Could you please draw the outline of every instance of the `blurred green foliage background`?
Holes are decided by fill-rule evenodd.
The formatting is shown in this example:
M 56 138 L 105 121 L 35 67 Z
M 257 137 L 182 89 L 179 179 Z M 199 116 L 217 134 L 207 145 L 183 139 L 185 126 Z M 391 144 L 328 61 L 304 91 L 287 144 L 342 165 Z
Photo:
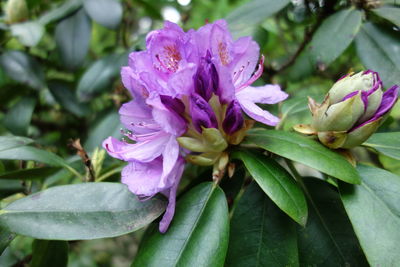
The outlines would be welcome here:
M 288 131 L 294 124 L 309 122 L 310 116 L 307 106 L 307 95 L 319 100 L 335 81 L 346 73 L 369 68 L 379 72 L 387 89 L 394 84 L 400 84 L 400 11 L 399 2 L 395 0 L 318 0 L 177 0 L 120 0 L 12 0 L 1 2 L 3 11 L 0 21 L 0 134 L 25 136 L 35 139 L 37 146 L 60 155 L 79 171 L 85 172 L 85 166 L 71 144 L 72 140 L 80 139 L 84 148 L 91 158 L 96 169 L 96 180 L 118 181 L 121 164 L 100 152 L 101 142 L 108 136 L 119 136 L 121 127 L 117 110 L 121 104 L 130 100 L 120 81 L 119 74 L 120 67 L 127 64 L 129 52 L 145 49 L 145 36 L 150 30 L 160 28 L 165 20 L 176 22 L 187 30 L 221 18 L 227 19 L 234 37 L 250 35 L 257 41 L 266 60 L 263 80 L 272 83 L 278 83 L 292 96 L 273 112 L 281 114 L 282 121 L 279 127 Z M 69 242 L 68 266 L 128 266 L 135 255 L 142 231 L 121 237 L 98 240 Z M 5 160 L 0 162 L 0 193 L 2 206 L 27 194 L 55 185 L 82 182 L 79 178 L 64 169 L 50 168 L 41 168 L 37 174 L 30 171 L 31 179 L 23 180 L 4 178 L 14 172 L 16 178 L 21 170 L 42 167 L 41 163 Z M 40 249 L 31 238 L 18 236 L 0 257 L 0 266 L 23 266 L 31 262 L 33 267 L 32 252 Z M 398 103 L 391 116 L 382 127 L 386 131 L 399 131 L 400 107 Z M 400 161 L 382 155 L 379 160 L 383 166 L 399 174 Z M 188 178 L 196 176 L 198 170 L 193 168 L 186 171 Z

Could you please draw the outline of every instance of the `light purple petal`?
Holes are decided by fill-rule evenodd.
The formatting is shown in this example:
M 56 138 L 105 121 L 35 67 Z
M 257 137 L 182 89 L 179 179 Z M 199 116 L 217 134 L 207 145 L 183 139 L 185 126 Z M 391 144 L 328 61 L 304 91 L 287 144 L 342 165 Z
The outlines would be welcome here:
M 163 158 L 163 171 L 162 176 L 160 180 L 159 186 L 160 188 L 169 187 L 174 183 L 174 180 L 169 179 L 169 178 L 178 159 L 180 150 L 180 147 L 176 139 L 176 137 L 171 135 L 170 138 L 167 143 L 162 154 Z
M 170 135 L 160 132 L 154 135 L 146 141 L 131 144 L 124 142 L 112 137 L 107 138 L 103 143 L 103 147 L 106 149 L 110 156 L 126 161 L 131 161 L 133 160 L 143 162 L 149 162 L 160 156 L 169 140 Z
M 253 73 L 257 65 L 259 56 L 259 48 L 258 44 L 249 37 L 243 37 L 235 41 L 233 46 L 234 52 L 234 57 L 232 62 L 233 66 L 232 67 L 233 81 L 236 88 L 237 88 L 244 84 L 249 80 Z
M 172 220 L 175 212 L 176 200 L 176 195 L 179 184 L 184 168 L 184 161 L 181 157 L 176 163 L 174 170 L 169 174 L 173 177 L 171 177 L 175 182 L 171 188 L 167 190 L 166 189 L 164 193 L 167 197 L 169 202 L 163 217 L 159 224 L 159 230 L 161 233 L 165 233 L 167 231 Z
M 281 90 L 280 86 L 278 85 L 266 85 L 258 87 L 253 87 L 249 86 L 236 93 L 236 96 L 239 101 L 239 102 L 243 100 L 249 100 L 255 103 L 270 104 L 274 104 L 280 102 L 284 100 L 288 97 L 288 94 Z
M 243 110 L 247 115 L 255 120 L 265 124 L 267 125 L 274 126 L 278 124 L 279 120 L 279 118 L 266 111 L 262 109 L 253 102 L 251 100 L 243 99 L 244 100 L 239 100 L 239 102 Z
M 137 195 L 141 198 L 151 197 L 161 191 L 158 185 L 160 181 L 162 173 L 162 166 L 163 162 L 161 157 L 159 157 L 150 162 L 145 163 L 137 162 L 131 162 L 122 170 L 121 177 L 121 182 L 126 184 L 131 192 Z

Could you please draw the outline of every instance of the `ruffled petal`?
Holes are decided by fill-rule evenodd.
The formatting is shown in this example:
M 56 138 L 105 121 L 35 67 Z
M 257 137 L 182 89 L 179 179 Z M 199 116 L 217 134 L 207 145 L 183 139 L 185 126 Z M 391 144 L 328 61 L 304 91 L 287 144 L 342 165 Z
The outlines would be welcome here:
M 280 86 L 278 85 L 274 85 L 270 84 L 272 85 L 266 85 L 258 87 L 255 87 L 249 86 L 236 93 L 236 96 L 239 101 L 243 100 L 247 100 L 251 101 L 255 103 L 270 104 L 274 104 L 280 102 L 284 100 L 288 97 L 288 94 L 281 90 Z
M 279 118 L 266 111 L 262 109 L 253 102 L 249 100 L 245 99 L 241 100 L 239 100 L 239 103 L 243 110 L 247 115 L 255 120 L 268 125 L 273 126 L 277 125 L 279 121 Z
M 121 182 L 127 185 L 130 191 L 135 194 L 142 198 L 147 198 L 152 196 L 156 194 L 161 191 L 158 185 L 161 179 L 163 162 L 161 157 L 159 157 L 150 162 L 145 163 L 137 162 L 130 162 L 122 171 L 121 176 Z
M 127 143 L 119 140 L 113 137 L 106 138 L 103 143 L 103 147 L 106 149 L 110 156 L 126 161 L 132 161 L 149 162 L 160 156 L 165 147 L 169 140 L 169 135 L 163 132 L 159 132 L 152 137 L 145 141 L 132 144 Z
M 171 175 L 171 179 L 175 181 L 172 187 L 164 192 L 163 193 L 167 196 L 168 200 L 168 205 L 162 219 L 159 224 L 159 230 L 161 233 L 165 233 L 167 231 L 170 224 L 173 218 L 175 212 L 176 200 L 176 195 L 179 184 L 184 168 L 184 160 L 180 157 L 173 170 L 170 175 Z

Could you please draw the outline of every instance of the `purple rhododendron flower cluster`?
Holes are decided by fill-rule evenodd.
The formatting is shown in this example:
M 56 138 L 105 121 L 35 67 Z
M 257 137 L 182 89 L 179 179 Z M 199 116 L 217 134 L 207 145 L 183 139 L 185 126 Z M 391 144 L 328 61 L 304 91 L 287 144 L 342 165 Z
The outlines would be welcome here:
M 256 105 L 256 103 L 275 104 L 287 98 L 287 94 L 277 85 L 266 85 L 252 88 L 251 84 L 259 78 L 263 69 L 263 58 L 259 61 L 259 46 L 249 37 L 242 37 L 235 41 L 231 37 L 224 20 L 219 20 L 214 23 L 205 25 L 196 31 L 192 29 L 185 33 L 177 24 L 166 21 L 163 29 L 150 32 L 146 39 L 147 50 L 130 54 L 128 66 L 122 68 L 121 74 L 123 83 L 132 96 L 133 100 L 123 105 L 120 110 L 121 121 L 128 131 L 124 134 L 130 139 L 121 141 L 111 137 L 104 141 L 103 146 L 111 156 L 129 162 L 122 172 L 122 182 L 128 186 L 130 191 L 142 199 L 150 198 L 158 193 L 165 195 L 169 201 L 166 211 L 160 223 L 159 230 L 165 233 L 174 215 L 176 194 L 186 160 L 203 165 L 211 165 L 221 161 L 227 162 L 225 149 L 230 144 L 238 144 L 244 136 L 244 131 L 252 126 L 244 117 L 243 112 L 256 121 L 273 126 L 279 122 L 278 118 Z

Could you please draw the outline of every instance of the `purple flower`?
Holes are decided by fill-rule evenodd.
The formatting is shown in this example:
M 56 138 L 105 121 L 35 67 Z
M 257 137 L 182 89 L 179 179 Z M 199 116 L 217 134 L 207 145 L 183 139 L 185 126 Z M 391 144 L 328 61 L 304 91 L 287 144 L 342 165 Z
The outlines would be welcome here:
M 228 162 L 226 148 L 231 144 L 238 144 L 243 138 L 251 123 L 246 123 L 242 111 L 255 120 L 273 126 L 280 120 L 268 112 L 261 109 L 256 103 L 273 104 L 284 100 L 287 96 L 278 85 L 267 85 L 259 87 L 250 86 L 262 75 L 263 57 L 258 65 L 260 47 L 249 37 L 244 37 L 234 41 L 229 32 L 225 21 L 221 20 L 208 24 L 196 31 L 192 30 L 184 32 L 178 25 L 166 21 L 164 28 L 150 32 L 146 39 L 147 50 L 130 54 L 128 66 L 122 68 L 121 74 L 123 83 L 132 96 L 133 100 L 123 105 L 120 110 L 121 121 L 127 130 L 125 140 L 121 141 L 110 137 L 103 142 L 104 147 L 112 157 L 128 162 L 122 173 L 122 180 L 135 195 L 144 200 L 150 198 L 159 193 L 165 195 L 169 201 L 165 214 L 160 223 L 160 231 L 165 233 L 174 215 L 176 193 L 183 171 L 185 159 L 195 164 L 206 165 L 214 165 L 213 178 L 220 179 Z

